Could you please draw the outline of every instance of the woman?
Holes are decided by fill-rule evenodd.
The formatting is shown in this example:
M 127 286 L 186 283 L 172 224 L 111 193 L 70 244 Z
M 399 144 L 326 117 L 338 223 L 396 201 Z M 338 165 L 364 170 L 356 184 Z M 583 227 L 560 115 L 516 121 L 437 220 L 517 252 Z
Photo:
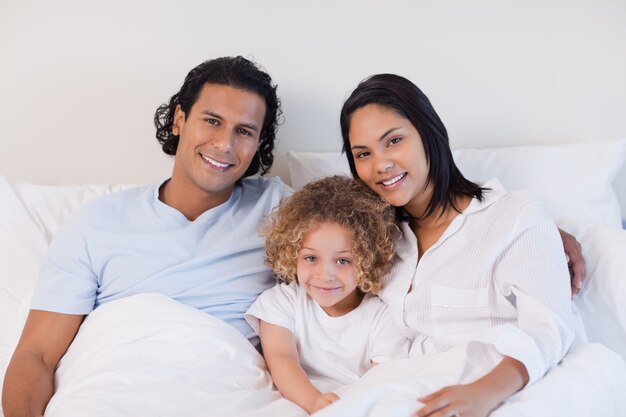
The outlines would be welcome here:
M 454 163 L 445 128 L 426 96 L 409 80 L 393 74 L 379 74 L 361 82 L 344 104 L 341 114 L 343 143 L 352 174 L 396 208 L 403 232 L 391 277 L 380 294 L 398 325 L 421 336 L 413 342 L 412 355 L 441 352 L 470 341 L 483 341 L 485 358 L 491 358 L 494 368 L 474 383 L 447 387 L 421 399 L 425 406 L 416 412 L 418 416 L 485 416 L 511 395 L 539 378 L 565 355 L 573 340 L 573 320 L 568 282 L 568 270 L 559 233 L 542 205 L 523 195 L 506 192 L 496 180 L 480 186 L 464 178 Z

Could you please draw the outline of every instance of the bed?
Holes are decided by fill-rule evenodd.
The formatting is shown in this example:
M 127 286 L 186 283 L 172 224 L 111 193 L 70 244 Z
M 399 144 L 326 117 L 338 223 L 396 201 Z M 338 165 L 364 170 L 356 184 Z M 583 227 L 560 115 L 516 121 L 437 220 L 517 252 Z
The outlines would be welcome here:
M 55 380 L 56 390 L 45 416 L 112 416 L 176 415 L 195 416 L 306 416 L 302 410 L 285 399 L 274 389 L 262 357 L 238 332 L 219 320 L 158 294 L 144 294 L 105 304 L 88 316 L 57 370 Z M 626 140 L 561 145 L 455 150 L 455 160 L 463 172 L 475 182 L 497 177 L 509 190 L 526 189 L 544 201 L 559 226 L 578 237 L 586 260 L 587 278 L 575 302 L 589 341 L 573 347 L 564 360 L 541 380 L 517 394 L 491 414 L 495 417 L 512 416 L 626 416 L 626 310 L 626 234 L 612 182 L 626 158 Z M 73 211 L 90 200 L 134 185 L 43 186 L 32 184 L 12 184 L 0 177 L 0 373 L 2 377 L 26 317 L 39 265 L 54 234 Z M 415 398 L 447 384 L 470 381 L 473 374 L 463 367 L 464 355 L 454 350 L 425 360 L 392 361 L 376 368 L 355 385 L 338 388 L 341 400 L 317 414 L 321 416 L 408 416 L 417 406 Z M 339 153 L 289 152 L 286 157 L 292 186 L 296 189 L 314 179 L 333 174 L 348 174 L 347 164 Z

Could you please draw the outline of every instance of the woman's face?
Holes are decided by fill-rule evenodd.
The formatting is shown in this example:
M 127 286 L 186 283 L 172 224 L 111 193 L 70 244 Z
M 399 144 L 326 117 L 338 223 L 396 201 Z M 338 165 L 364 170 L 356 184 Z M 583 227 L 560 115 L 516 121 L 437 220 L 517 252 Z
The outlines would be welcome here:
M 428 166 L 421 138 L 417 130 L 410 121 L 390 108 L 376 104 L 369 104 L 355 111 L 352 115 L 349 128 L 350 147 L 358 175 L 363 182 L 393 206 L 403 206 L 413 216 L 421 216 L 428 204 L 433 189 L 428 184 Z

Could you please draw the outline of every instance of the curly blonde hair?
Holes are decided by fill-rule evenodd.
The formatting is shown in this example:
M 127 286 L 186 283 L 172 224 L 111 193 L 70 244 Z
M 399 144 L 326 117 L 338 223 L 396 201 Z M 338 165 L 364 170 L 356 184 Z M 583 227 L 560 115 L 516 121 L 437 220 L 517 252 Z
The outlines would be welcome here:
M 396 224 L 393 208 L 367 187 L 347 177 L 339 176 L 332 176 L 308 184 L 302 189 L 286 199 L 273 211 L 268 224 L 261 232 L 266 238 L 266 261 L 274 271 L 278 279 L 289 283 L 297 279 L 297 260 L 304 236 L 312 227 L 321 223 L 332 223 L 340 225 L 350 232 L 352 239 L 352 251 L 355 258 L 354 267 L 357 275 L 358 287 L 362 292 L 375 294 L 381 289 L 383 276 L 391 270 L 394 248 L 393 241 L 399 230 Z

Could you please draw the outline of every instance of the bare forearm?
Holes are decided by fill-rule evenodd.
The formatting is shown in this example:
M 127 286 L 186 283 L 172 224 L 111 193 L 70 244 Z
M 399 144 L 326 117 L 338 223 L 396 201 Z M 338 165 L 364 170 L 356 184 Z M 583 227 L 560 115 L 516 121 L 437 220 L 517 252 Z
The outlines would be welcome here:
M 271 373 L 274 383 L 284 397 L 296 403 L 310 413 L 312 412 L 315 399 L 321 395 L 321 392 L 314 387 L 299 363 L 290 358 L 278 358 L 272 361 L 268 361 L 268 367 Z
M 468 415 L 480 417 L 485 417 L 503 402 L 526 385 L 529 379 L 525 366 L 521 362 L 506 356 L 494 369 L 484 376 L 472 383 L 445 387 L 425 397 L 418 399 L 425 405 L 415 413 L 416 417 L 462 415 Z
M 490 393 L 489 397 L 493 400 L 493 409 L 499 405 L 511 396 L 523 388 L 529 382 L 529 376 L 524 365 L 520 362 L 510 357 L 505 357 L 494 369 L 484 376 L 473 383 Z
M 6 372 L 2 395 L 2 404 L 5 417 L 22 417 L 43 416 L 46 407 L 53 393 L 53 370 L 45 366 L 44 362 L 31 352 L 16 350 Z

